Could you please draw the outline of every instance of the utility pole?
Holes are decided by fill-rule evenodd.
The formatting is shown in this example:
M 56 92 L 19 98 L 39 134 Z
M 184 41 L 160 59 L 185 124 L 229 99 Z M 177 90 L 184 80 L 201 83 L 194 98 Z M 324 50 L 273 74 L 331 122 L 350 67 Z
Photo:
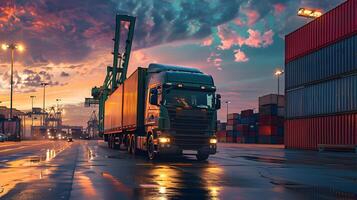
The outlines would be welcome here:
M 229 108 L 229 104 L 232 102 L 228 101 L 225 101 L 227 110 L 225 111 L 227 111 L 226 116 L 227 119 L 226 120 L 228 124 L 228 120 Z
M 20 52 L 24 51 L 24 47 L 21 45 L 13 43 L 9 44 L 2 44 L 2 49 L 5 50 L 10 49 L 11 53 L 11 65 L 10 74 L 11 72 L 10 79 L 10 114 L 9 118 L 12 119 L 13 117 L 13 74 L 14 56 L 14 52 L 16 49 L 20 51 Z
M 49 84 L 44 82 L 40 84 L 43 86 L 43 113 L 42 126 L 46 125 L 45 124 L 45 112 L 46 114 L 45 109 L 45 92 L 46 86 Z
M 278 81 L 277 88 L 277 105 L 279 108 L 279 103 L 280 87 L 280 75 L 281 77 L 284 73 L 284 70 L 278 69 L 277 69 L 274 74 L 275 74 L 275 77 L 276 75 Z
M 31 137 L 33 137 L 33 125 L 34 121 L 33 117 L 34 113 L 33 108 L 33 104 L 34 98 L 37 96 L 30 96 L 31 100 L 31 105 L 32 103 L 31 110 Z

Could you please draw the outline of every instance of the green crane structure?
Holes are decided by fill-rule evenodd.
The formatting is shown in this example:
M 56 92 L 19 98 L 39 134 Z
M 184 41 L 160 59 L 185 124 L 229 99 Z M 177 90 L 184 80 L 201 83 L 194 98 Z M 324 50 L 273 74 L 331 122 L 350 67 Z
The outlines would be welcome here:
M 98 87 L 93 87 L 91 91 L 92 98 L 85 98 L 85 106 L 89 106 L 93 104 L 99 104 L 98 119 L 98 126 L 99 134 L 102 134 L 104 131 L 104 120 L 105 106 L 105 102 L 110 94 L 122 83 L 123 83 L 126 78 L 129 61 L 134 33 L 135 23 L 136 18 L 131 16 L 125 15 L 116 15 L 116 24 L 114 41 L 113 62 L 113 66 L 107 66 L 106 75 L 105 79 L 102 86 Z M 122 27 L 123 28 L 127 29 L 127 38 L 125 44 L 124 53 L 120 52 L 120 39 Z

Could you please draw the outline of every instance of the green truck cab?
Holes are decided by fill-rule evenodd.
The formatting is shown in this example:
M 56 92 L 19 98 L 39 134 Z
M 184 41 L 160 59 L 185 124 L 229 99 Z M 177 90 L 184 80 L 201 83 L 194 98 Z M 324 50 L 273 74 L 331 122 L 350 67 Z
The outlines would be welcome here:
M 215 94 L 216 90 L 212 76 L 203 73 L 197 69 L 182 67 L 157 64 L 150 64 L 147 69 L 139 68 L 113 92 L 105 103 L 104 136 L 110 148 L 119 148 L 124 144 L 129 152 L 134 154 L 139 150 L 146 151 L 149 159 L 154 159 L 161 155 L 170 155 L 195 154 L 198 160 L 206 160 L 210 154 L 216 154 L 217 145 L 217 140 L 215 137 L 217 114 L 217 110 L 221 107 L 220 95 Z

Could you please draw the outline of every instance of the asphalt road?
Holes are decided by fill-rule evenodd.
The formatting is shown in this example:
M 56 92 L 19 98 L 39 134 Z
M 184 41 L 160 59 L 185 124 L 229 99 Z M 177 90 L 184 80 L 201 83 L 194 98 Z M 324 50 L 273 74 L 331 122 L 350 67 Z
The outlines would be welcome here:
M 132 156 L 122 151 L 108 149 L 104 143 L 99 141 L 77 141 L 70 143 L 63 141 L 26 141 L 17 143 L 0 143 L 0 199 L 42 199 L 46 200 L 55 199 L 156 199 L 291 199 L 357 199 L 357 155 L 353 153 L 340 153 L 284 150 L 278 146 L 274 147 L 254 145 L 219 144 L 219 152 L 206 162 L 197 162 L 194 157 L 168 158 L 153 162 L 149 161 L 142 155 Z

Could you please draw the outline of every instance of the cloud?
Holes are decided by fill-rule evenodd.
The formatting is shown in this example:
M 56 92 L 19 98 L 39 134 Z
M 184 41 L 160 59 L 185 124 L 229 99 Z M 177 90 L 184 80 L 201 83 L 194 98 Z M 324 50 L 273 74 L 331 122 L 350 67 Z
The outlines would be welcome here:
M 274 7 L 275 14 L 280 14 L 285 11 L 286 7 L 285 5 L 281 3 L 278 3 L 273 5 Z
M 247 17 L 247 25 L 249 26 L 253 26 L 258 20 L 260 16 L 260 14 L 255 10 L 249 9 L 245 9 L 247 10 L 243 10 L 243 11 Z
M 274 34 L 272 30 L 269 30 L 262 34 L 261 36 L 261 34 L 258 30 L 248 29 L 249 37 L 245 40 L 244 44 L 245 44 L 250 47 L 260 48 L 261 47 L 266 47 L 272 44 L 273 42 L 273 36 Z
M 202 46 L 211 46 L 213 42 L 213 40 L 212 36 L 210 36 L 208 37 L 203 39 L 201 43 Z
M 226 25 L 222 25 L 217 27 L 218 31 L 218 37 L 220 38 L 221 42 L 221 43 L 218 47 L 218 49 L 225 50 L 229 49 L 234 45 L 242 46 L 245 42 L 245 39 L 242 37 L 236 32 L 231 29 Z
M 239 49 L 234 51 L 235 62 L 247 62 L 249 59 L 244 52 L 243 52 Z
M 69 77 L 71 75 L 69 73 L 62 71 L 60 75 L 62 77 Z

